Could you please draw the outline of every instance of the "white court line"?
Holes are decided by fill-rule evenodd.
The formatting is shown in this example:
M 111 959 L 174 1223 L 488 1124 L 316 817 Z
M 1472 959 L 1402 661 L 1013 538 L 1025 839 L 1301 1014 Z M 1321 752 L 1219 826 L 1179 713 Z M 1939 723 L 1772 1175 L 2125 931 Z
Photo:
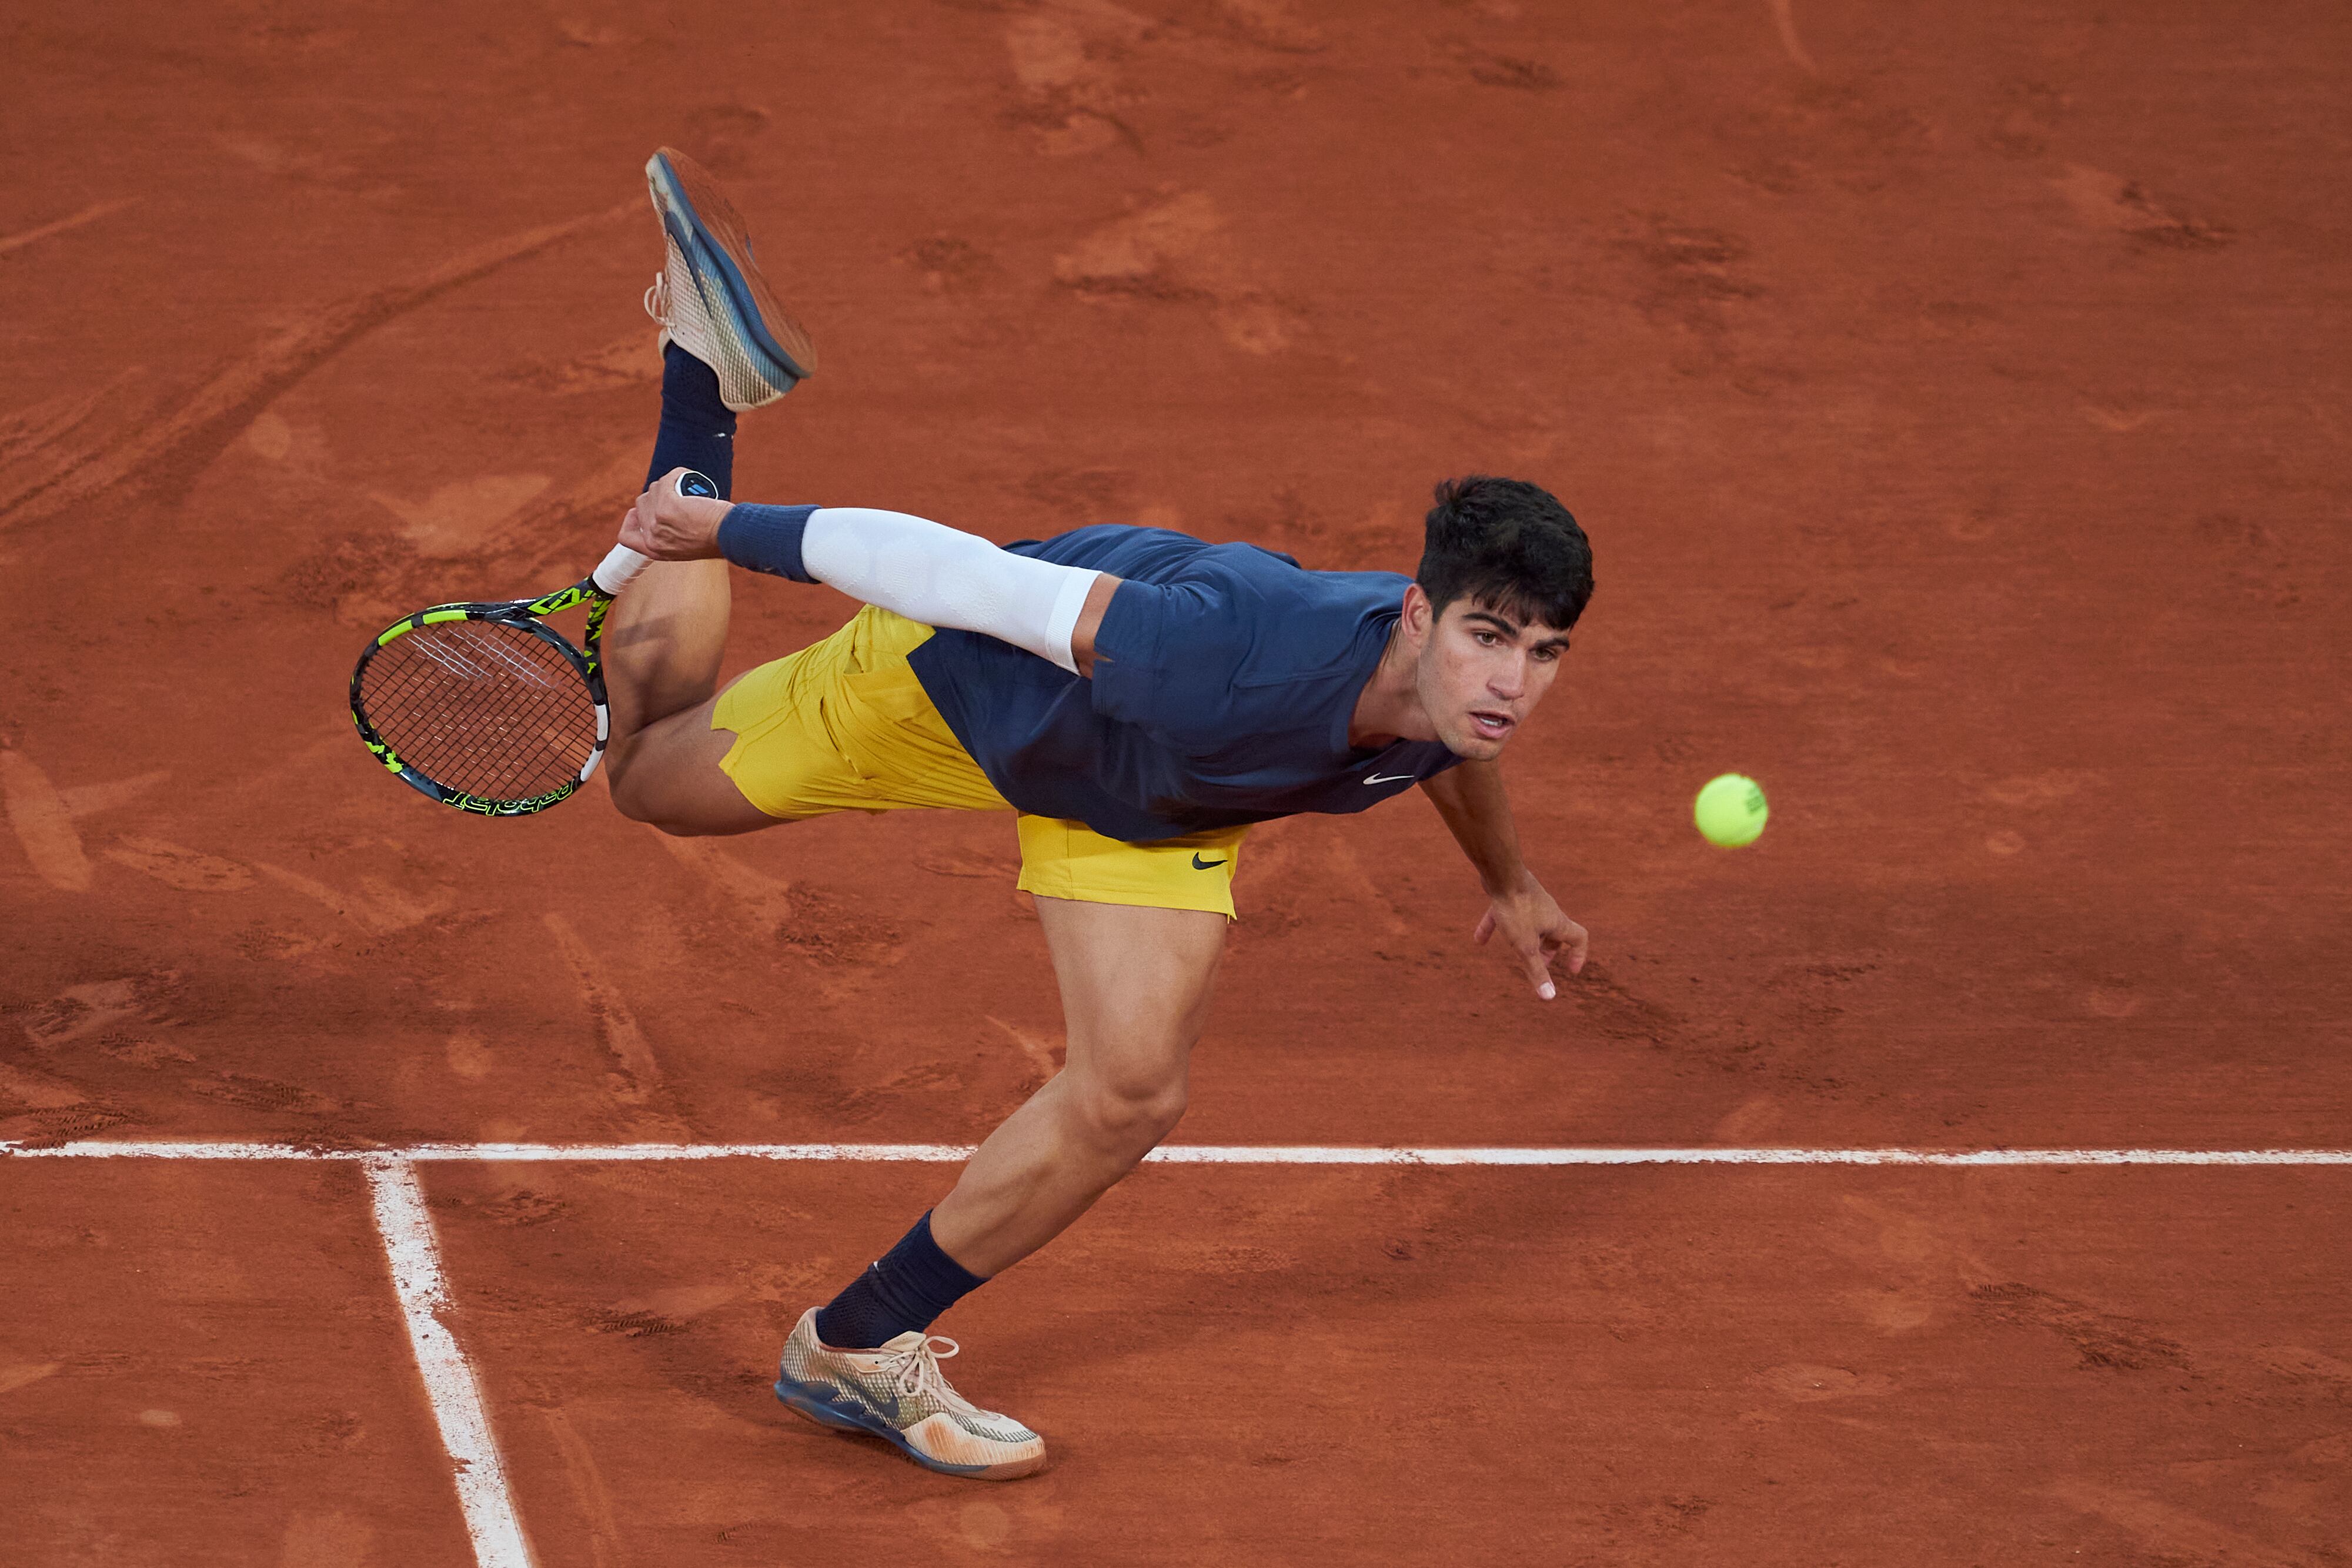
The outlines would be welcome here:
M 0 1141 L 0 1157 L 360 1162 L 365 1174 L 397 1297 L 454 1478 L 478 1568 L 534 1568 L 474 1370 L 442 1316 L 451 1304 L 436 1235 L 415 1169 L 418 1162 L 664 1162 L 727 1159 L 849 1163 L 956 1163 L 971 1157 L 971 1145 L 824 1144 L 664 1145 L 426 1144 L 394 1149 L 344 1149 L 259 1142 L 84 1140 L 41 1146 Z M 2352 1166 L 2352 1149 L 1988 1148 L 1969 1150 L 1768 1147 L 1439 1147 L 1168 1145 L 1147 1155 L 1151 1162 L 1175 1164 L 1510 1167 L 1703 1165 L 1925 1166 Z
M 2352 1166 L 2352 1149 L 1982 1148 L 1968 1149 L 1790 1147 L 1426 1146 L 1162 1145 L 1145 1157 L 1153 1164 L 1501 1166 Z M 227 1141 L 86 1140 L 43 1145 L 0 1142 L 0 1156 L 205 1160 L 298 1160 L 382 1162 L 658 1162 L 727 1159 L 850 1163 L 958 1163 L 972 1155 L 971 1145 L 914 1144 L 650 1144 L 568 1145 L 507 1143 L 442 1143 L 370 1150 Z
M 479 1568 L 533 1568 L 474 1370 L 441 1315 L 451 1307 L 434 1228 L 413 1164 L 404 1157 L 368 1156 L 363 1166 L 373 1197 L 373 1215 L 390 1262 L 392 1278 L 443 1444 L 452 1462 L 457 1490 Z

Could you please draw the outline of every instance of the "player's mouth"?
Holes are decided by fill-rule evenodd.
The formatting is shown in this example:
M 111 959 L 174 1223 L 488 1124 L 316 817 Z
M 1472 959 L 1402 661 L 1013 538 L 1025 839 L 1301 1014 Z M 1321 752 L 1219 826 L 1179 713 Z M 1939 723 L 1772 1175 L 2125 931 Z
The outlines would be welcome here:
M 1507 714 L 1492 710 L 1474 710 L 1469 716 L 1474 731 L 1483 738 L 1497 741 L 1506 739 L 1515 727 L 1515 721 Z

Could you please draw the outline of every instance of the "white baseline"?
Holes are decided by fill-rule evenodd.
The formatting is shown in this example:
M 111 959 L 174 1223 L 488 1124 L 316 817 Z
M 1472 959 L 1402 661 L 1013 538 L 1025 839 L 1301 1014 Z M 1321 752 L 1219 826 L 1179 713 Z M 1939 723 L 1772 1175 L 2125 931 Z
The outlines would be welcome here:
M 444 1318 L 453 1310 L 435 1231 L 417 1176 L 417 1164 L 455 1162 L 574 1163 L 753 1160 L 818 1163 L 960 1163 L 974 1153 L 971 1145 L 925 1144 L 623 1144 L 427 1143 L 394 1148 L 352 1148 L 234 1140 L 81 1140 L 43 1145 L 0 1141 L 0 1158 L 358 1163 L 363 1170 L 395 1292 L 453 1477 L 478 1568 L 534 1568 L 474 1368 Z M 1160 1164 L 1257 1166 L 1518 1167 L 1709 1166 L 2352 1166 L 2352 1149 L 1979 1148 L 1976 1149 L 1749 1147 L 1178 1145 L 1157 1148 L 1146 1159 Z
M 2000 1147 L 1942 1149 L 1904 1147 L 1436 1146 L 1202 1145 L 1162 1145 L 1145 1157 L 1151 1164 L 1500 1166 L 1507 1167 L 1649 1166 L 2352 1166 L 2352 1149 L 2301 1148 L 2205 1149 L 2085 1147 Z M 291 1161 L 519 1162 L 645 1162 L 746 1159 L 786 1162 L 959 1163 L 971 1156 L 973 1145 L 929 1144 L 633 1144 L 426 1143 L 400 1147 L 354 1148 L 241 1141 L 84 1140 L 46 1145 L 0 1142 L 0 1157 Z

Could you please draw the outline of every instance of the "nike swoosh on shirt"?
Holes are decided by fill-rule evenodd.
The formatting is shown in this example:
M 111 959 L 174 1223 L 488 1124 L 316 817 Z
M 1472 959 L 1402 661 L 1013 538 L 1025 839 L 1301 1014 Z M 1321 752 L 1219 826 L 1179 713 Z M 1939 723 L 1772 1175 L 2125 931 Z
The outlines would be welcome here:
M 1196 852 L 1192 857 L 1193 869 L 1203 870 L 1213 869 L 1226 864 L 1226 861 L 1206 862 Z
M 1408 774 L 1401 775 L 1375 775 L 1365 778 L 1362 782 L 1368 786 L 1388 782 L 1412 779 L 1415 776 Z

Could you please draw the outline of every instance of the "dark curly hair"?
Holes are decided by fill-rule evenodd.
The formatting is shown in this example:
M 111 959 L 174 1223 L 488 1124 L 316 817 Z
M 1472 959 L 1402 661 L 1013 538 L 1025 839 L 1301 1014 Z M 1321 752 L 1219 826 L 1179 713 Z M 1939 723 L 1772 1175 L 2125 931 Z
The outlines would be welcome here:
M 1590 540 L 1570 513 L 1548 491 L 1524 481 L 1474 475 L 1438 483 L 1426 521 L 1425 549 L 1414 577 L 1439 613 L 1463 597 L 1496 612 L 1565 631 L 1576 624 L 1594 590 Z

